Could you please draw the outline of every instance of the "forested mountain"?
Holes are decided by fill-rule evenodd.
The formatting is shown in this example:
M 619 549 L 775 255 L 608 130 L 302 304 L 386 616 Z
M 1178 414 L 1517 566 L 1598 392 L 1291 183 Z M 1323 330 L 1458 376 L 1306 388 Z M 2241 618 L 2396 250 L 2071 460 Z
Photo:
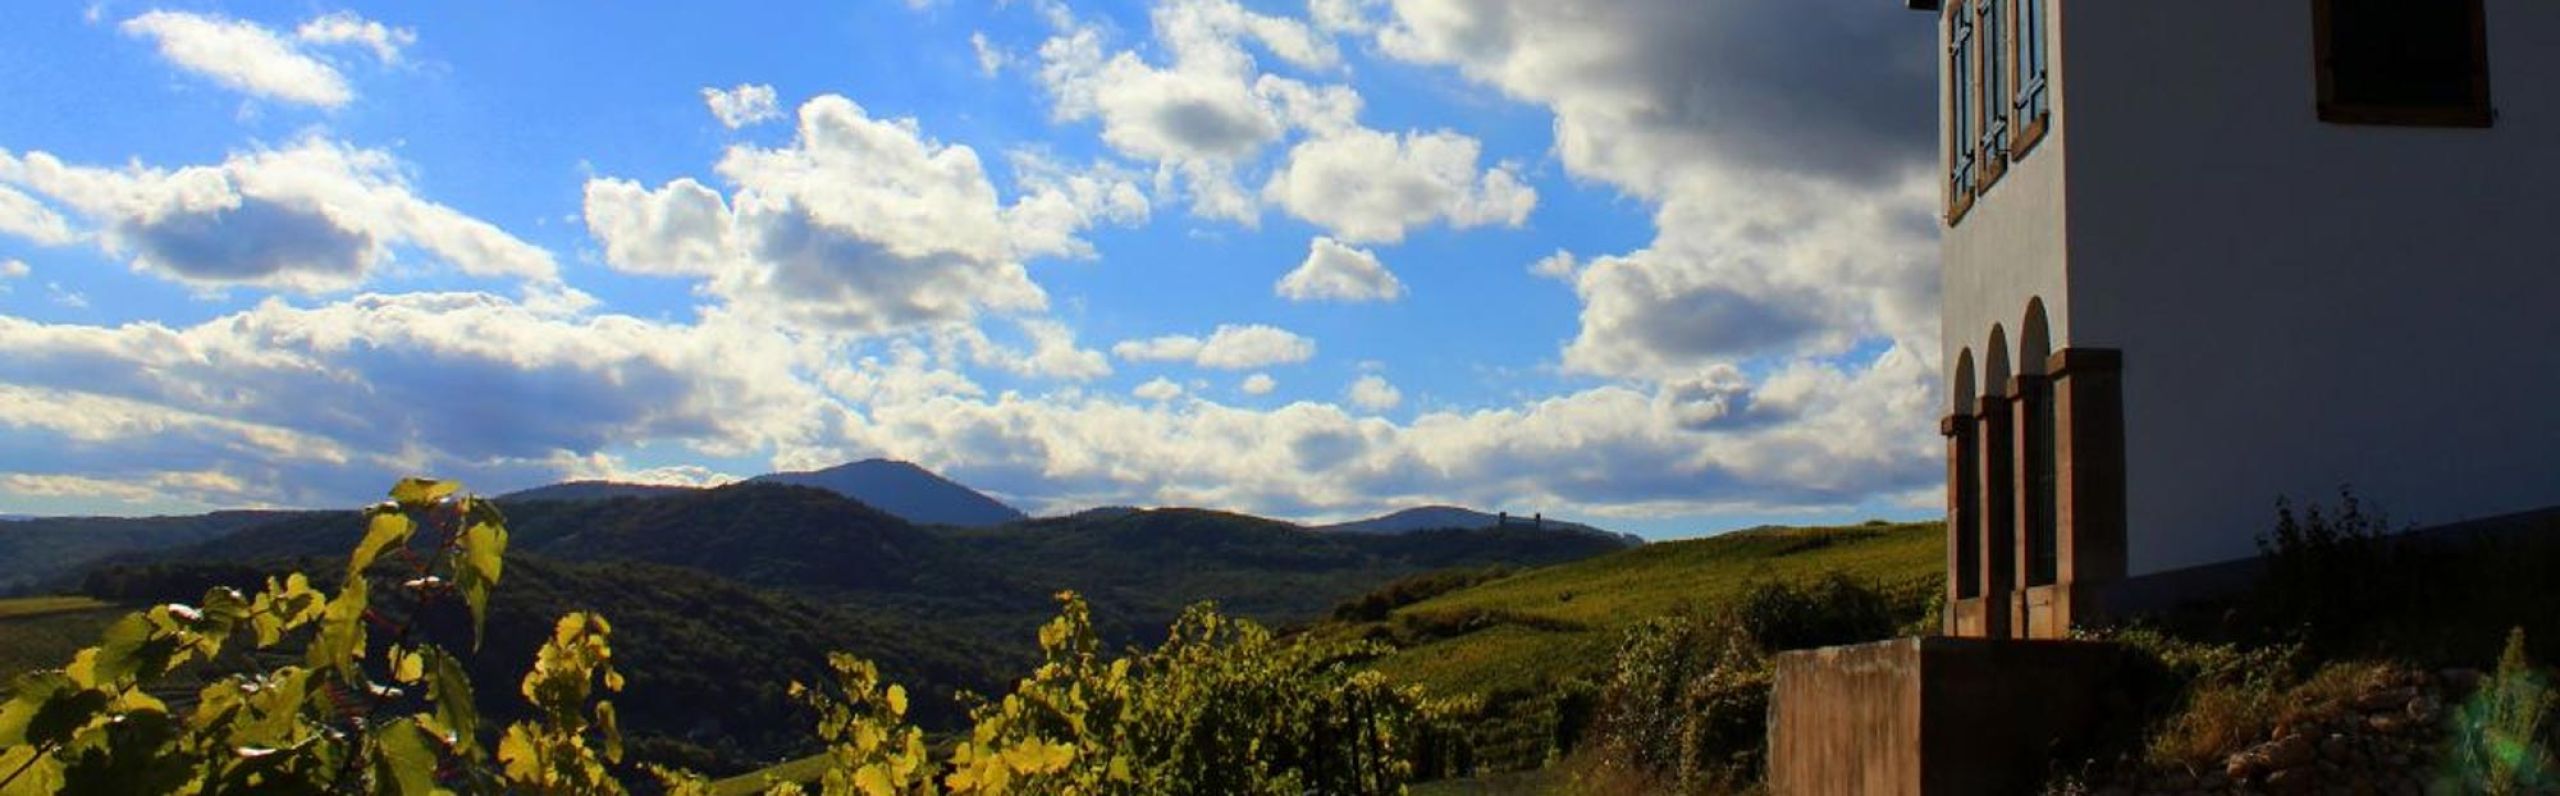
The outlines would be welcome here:
M 1350 533 L 1380 533 L 1391 534 L 1427 530 L 1514 527 L 1535 530 L 1559 531 L 1610 536 L 1636 542 L 1636 537 L 1615 533 L 1580 523 L 1545 518 L 1539 515 L 1521 516 L 1491 514 L 1455 506 L 1434 505 L 1406 509 L 1367 519 L 1317 526 L 1314 530 Z
M 911 463 L 884 459 L 869 459 L 815 471 L 774 473 L 755 477 L 753 481 L 819 487 L 865 503 L 916 524 L 980 527 L 1026 519 L 1025 514 L 992 498 Z
M 573 502 L 603 500 L 621 497 L 655 497 L 696 490 L 694 486 L 627 483 L 602 480 L 574 480 L 521 490 L 498 496 L 498 500 L 520 502 L 545 501 L 568 501 Z
M 0 521 L 0 594 L 25 587 L 101 558 L 125 552 L 159 549 L 190 544 L 293 515 L 287 512 L 255 511 L 223 511 L 200 515 L 127 518 L 121 517 L 36 517 Z

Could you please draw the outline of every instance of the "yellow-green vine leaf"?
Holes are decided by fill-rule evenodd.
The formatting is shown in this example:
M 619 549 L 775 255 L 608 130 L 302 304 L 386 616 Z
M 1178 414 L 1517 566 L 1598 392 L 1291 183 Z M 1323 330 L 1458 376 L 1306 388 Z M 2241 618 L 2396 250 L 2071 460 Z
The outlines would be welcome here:
M 366 533 L 352 554 L 347 571 L 347 580 L 358 579 L 385 549 L 406 545 L 415 528 L 406 514 L 396 510 L 378 508 L 371 511 Z
M 358 659 L 364 649 L 365 633 L 363 618 L 369 602 L 369 588 L 366 580 L 356 577 L 343 584 L 337 596 L 328 602 L 320 620 L 319 632 L 309 648 L 308 665 L 314 669 L 336 670 L 346 682 L 353 684 L 360 680 Z
M 377 788 L 405 796 L 431 796 L 434 792 L 434 774 L 438 764 L 438 758 L 426 735 L 413 718 L 402 718 L 378 728 L 375 737 L 380 752 L 374 760 Z
M 467 754 L 476 750 L 479 719 L 473 699 L 473 689 L 460 660 L 438 648 L 431 647 L 427 650 L 428 664 L 427 668 L 428 696 L 435 706 L 433 720 L 458 750 Z
M 390 492 L 390 497 L 404 509 L 411 510 L 423 509 L 438 500 L 457 491 L 460 485 L 456 482 L 414 477 L 401 479 Z
M 503 558 L 508 542 L 508 533 L 500 524 L 475 521 L 463 535 L 455 582 L 464 598 L 472 617 L 474 650 L 478 649 L 481 643 L 489 596 L 502 574 Z

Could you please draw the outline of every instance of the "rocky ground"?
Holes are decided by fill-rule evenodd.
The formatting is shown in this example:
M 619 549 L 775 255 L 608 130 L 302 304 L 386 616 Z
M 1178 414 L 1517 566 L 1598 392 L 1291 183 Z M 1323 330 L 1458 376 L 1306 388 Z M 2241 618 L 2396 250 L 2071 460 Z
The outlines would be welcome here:
M 2483 677 L 2477 670 L 2448 670 L 2436 673 L 2404 671 L 2330 704 L 2297 706 L 2272 731 L 2227 754 L 2220 767 L 2203 770 L 2128 762 L 2082 792 L 2111 796 L 2179 796 L 2185 794 L 2390 794 L 2412 796 L 2462 792 L 2438 777 L 2448 706 L 2469 695 Z

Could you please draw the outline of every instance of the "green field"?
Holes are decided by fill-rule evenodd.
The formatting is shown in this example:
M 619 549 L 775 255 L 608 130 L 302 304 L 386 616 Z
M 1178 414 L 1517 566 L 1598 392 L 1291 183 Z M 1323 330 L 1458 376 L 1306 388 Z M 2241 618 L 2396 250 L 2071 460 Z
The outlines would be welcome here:
M 1608 664 L 1619 633 L 1632 624 L 1688 608 L 1710 610 L 1734 598 L 1756 580 L 1806 582 L 1837 571 L 1871 582 L 1898 596 L 1921 600 L 1938 585 L 1944 563 L 1943 525 L 1935 523 L 1828 528 L 1779 528 L 1750 530 L 1701 539 L 1664 542 L 1580 561 L 1534 569 L 1397 609 L 1385 622 L 1334 628 L 1326 632 L 1369 632 L 1373 626 L 1398 624 L 1472 628 L 1466 632 L 1408 645 L 1378 663 L 1395 680 L 1420 684 L 1438 694 L 1532 694 L 1571 676 L 1596 673 Z
M 64 666 L 78 650 L 96 644 L 105 627 L 131 609 L 83 597 L 45 597 L 0 599 L 0 694 L 8 691 L 7 682 L 21 672 Z
M 714 796 L 750 796 L 764 792 L 769 776 L 773 781 L 813 783 L 823 775 L 829 762 L 828 756 L 822 753 L 794 760 L 756 771 L 716 781 L 711 785 Z
M 88 611 L 111 607 L 111 604 L 83 596 L 39 596 L 35 597 L 0 599 L 0 620 L 10 620 L 70 612 Z

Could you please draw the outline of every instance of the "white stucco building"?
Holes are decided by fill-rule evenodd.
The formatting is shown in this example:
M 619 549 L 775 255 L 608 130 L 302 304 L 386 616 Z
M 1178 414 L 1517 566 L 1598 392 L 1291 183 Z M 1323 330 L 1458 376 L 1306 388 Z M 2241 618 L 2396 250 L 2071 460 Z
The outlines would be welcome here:
M 1949 479 L 1951 633 L 2051 637 L 2097 608 L 2103 586 L 2118 579 L 2253 555 L 2279 496 L 2326 502 L 2345 484 L 2399 521 L 2430 525 L 2560 504 L 2560 44 L 2560 3 L 2552 0 L 2186 0 L 1906 0 L 1939 16 L 1944 183 L 1943 322 Z

